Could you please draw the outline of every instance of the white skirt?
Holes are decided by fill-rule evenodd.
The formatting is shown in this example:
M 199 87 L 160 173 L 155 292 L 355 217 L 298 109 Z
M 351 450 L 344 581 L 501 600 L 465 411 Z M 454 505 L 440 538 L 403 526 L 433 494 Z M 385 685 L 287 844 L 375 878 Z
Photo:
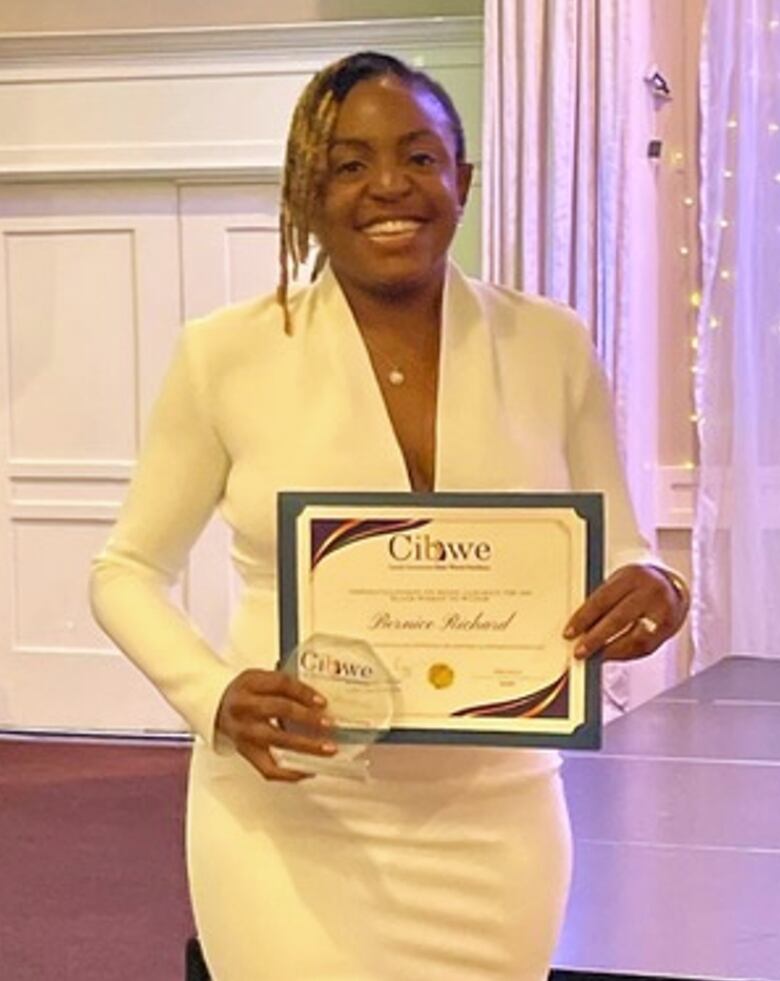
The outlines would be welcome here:
M 187 830 L 190 885 L 198 933 L 214 981 L 500 981 L 545 981 L 562 920 L 571 870 L 571 842 L 556 753 L 436 747 L 374 747 L 373 779 L 364 783 L 322 776 L 296 785 L 265 782 L 238 754 L 218 755 L 197 744 L 191 766 Z

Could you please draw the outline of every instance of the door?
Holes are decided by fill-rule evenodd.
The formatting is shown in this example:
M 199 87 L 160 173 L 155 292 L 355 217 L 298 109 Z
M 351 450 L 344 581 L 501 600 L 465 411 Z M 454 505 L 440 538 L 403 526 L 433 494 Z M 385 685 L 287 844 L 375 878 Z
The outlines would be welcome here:
M 0 376 L 0 691 L 0 728 L 109 731 L 180 730 L 182 722 L 137 670 L 115 650 L 93 622 L 86 602 L 89 561 L 105 541 L 130 477 L 145 418 L 181 321 L 177 197 L 173 183 L 96 184 L 0 186 L 0 349 L 4 363 Z

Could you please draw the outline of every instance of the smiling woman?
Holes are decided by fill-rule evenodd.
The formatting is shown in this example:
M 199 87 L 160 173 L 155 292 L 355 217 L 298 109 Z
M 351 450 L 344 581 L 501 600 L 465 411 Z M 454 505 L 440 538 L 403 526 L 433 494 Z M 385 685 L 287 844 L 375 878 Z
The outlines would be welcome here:
M 572 613 L 566 633 L 582 657 L 604 647 L 607 657 L 624 658 L 647 655 L 681 625 L 686 591 L 653 565 L 636 526 L 620 469 L 606 389 L 586 332 L 569 311 L 545 301 L 466 279 L 447 255 L 471 179 L 460 120 L 448 96 L 432 79 L 383 54 L 360 53 L 329 66 L 312 79 L 295 110 L 288 147 L 281 218 L 281 278 L 277 295 L 229 308 L 186 327 L 154 411 L 127 502 L 108 544 L 95 563 L 92 593 L 96 617 L 197 731 L 189 788 L 188 863 L 196 921 L 214 981 L 413 981 L 421 979 L 544 981 L 564 911 L 570 868 L 569 833 L 555 752 L 378 743 L 369 750 L 372 779 L 360 784 L 321 774 L 312 780 L 281 764 L 279 749 L 329 758 L 335 752 L 324 703 L 316 691 L 278 670 L 276 498 L 282 490 L 601 490 L 607 503 L 609 579 Z M 234 557 L 245 588 L 221 658 L 168 601 L 166 591 L 216 505 L 234 530 Z M 480 632 L 502 629 L 476 608 L 461 616 L 445 609 L 452 630 L 469 631 L 478 658 Z M 314 284 L 294 291 L 287 287 L 313 246 L 319 249 Z M 421 537 L 405 542 L 404 562 L 438 556 L 442 544 Z M 481 561 L 486 543 L 465 542 L 449 560 Z M 442 662 L 428 680 L 442 694 L 452 682 L 452 668 Z

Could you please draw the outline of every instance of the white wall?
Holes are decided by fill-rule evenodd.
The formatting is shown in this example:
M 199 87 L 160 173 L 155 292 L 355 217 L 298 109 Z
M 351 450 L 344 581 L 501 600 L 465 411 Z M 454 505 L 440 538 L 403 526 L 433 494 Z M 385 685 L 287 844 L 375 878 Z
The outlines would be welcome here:
M 110 30 L 208 26 L 221 26 L 312 21 L 328 21 L 463 15 L 482 15 L 482 0 L 393 0 L 389 3 L 379 0 L 135 0 L 123 3 L 112 0 L 4 0 L 0 5 L 0 32 L 66 31 Z
M 104 541 L 127 486 L 146 414 L 180 321 L 244 296 L 268 292 L 277 280 L 276 199 L 288 120 L 295 98 L 316 68 L 362 45 L 391 51 L 427 68 L 443 82 L 462 109 L 468 140 L 479 148 L 482 53 L 479 21 L 436 20 L 374 21 L 359 24 L 266 25 L 249 29 L 0 38 L 0 350 L 9 352 L 8 369 L 0 373 L 0 695 L 0 728 L 93 730 L 176 729 L 178 721 L 146 682 L 99 634 L 86 607 L 88 561 Z M 231 603 L 224 531 L 215 522 L 193 551 L 181 599 L 213 644 L 220 647 Z M 466 268 L 479 269 L 479 200 L 468 210 L 456 250 Z

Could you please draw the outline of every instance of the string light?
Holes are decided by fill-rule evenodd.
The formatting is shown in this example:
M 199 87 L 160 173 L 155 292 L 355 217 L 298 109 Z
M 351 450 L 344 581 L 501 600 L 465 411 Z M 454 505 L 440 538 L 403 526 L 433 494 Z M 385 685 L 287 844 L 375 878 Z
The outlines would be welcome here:
M 724 178 L 729 179 L 733 178 L 734 174 L 733 170 L 728 169 L 724 169 L 723 174 Z
M 780 123 L 774 122 L 775 121 L 768 123 L 768 129 L 769 133 L 773 134 L 777 134 L 780 130 Z
M 710 328 L 715 329 L 717 328 L 722 324 L 719 318 L 715 316 L 711 316 L 708 322 Z
M 728 219 L 722 218 L 719 221 L 719 226 L 724 229 L 729 227 L 730 223 Z
M 738 125 L 737 119 L 732 117 L 727 121 L 726 125 L 728 129 L 736 129 Z
M 691 311 L 692 329 L 689 338 L 692 362 L 689 367 L 691 378 L 695 379 L 700 370 L 697 361 L 697 354 L 699 343 L 696 331 L 696 325 L 698 318 L 698 313 L 702 303 L 702 296 L 697 288 L 688 293 L 688 299 Z M 671 165 L 675 172 L 685 177 L 685 154 L 679 149 L 671 153 Z M 696 198 L 691 194 L 685 194 L 682 198 L 682 203 L 689 212 L 697 205 Z M 688 258 L 691 254 L 691 246 L 688 241 L 684 241 L 678 245 L 677 251 L 681 257 Z M 696 274 L 691 272 L 691 268 L 687 262 L 685 267 L 688 281 L 693 286 L 697 281 Z M 700 425 L 701 421 L 693 406 L 689 418 L 692 425 Z M 693 219 L 686 218 L 684 222 L 688 238 L 691 233 Z M 689 460 L 682 465 L 687 469 L 692 471 L 696 469 L 695 461 Z M 692 381 L 692 387 L 696 383 Z
M 780 183 L 780 172 L 779 172 L 774 175 L 774 180 L 779 183 Z
M 732 276 L 731 271 L 727 269 L 723 269 L 719 274 L 721 279 L 725 281 L 730 280 Z

